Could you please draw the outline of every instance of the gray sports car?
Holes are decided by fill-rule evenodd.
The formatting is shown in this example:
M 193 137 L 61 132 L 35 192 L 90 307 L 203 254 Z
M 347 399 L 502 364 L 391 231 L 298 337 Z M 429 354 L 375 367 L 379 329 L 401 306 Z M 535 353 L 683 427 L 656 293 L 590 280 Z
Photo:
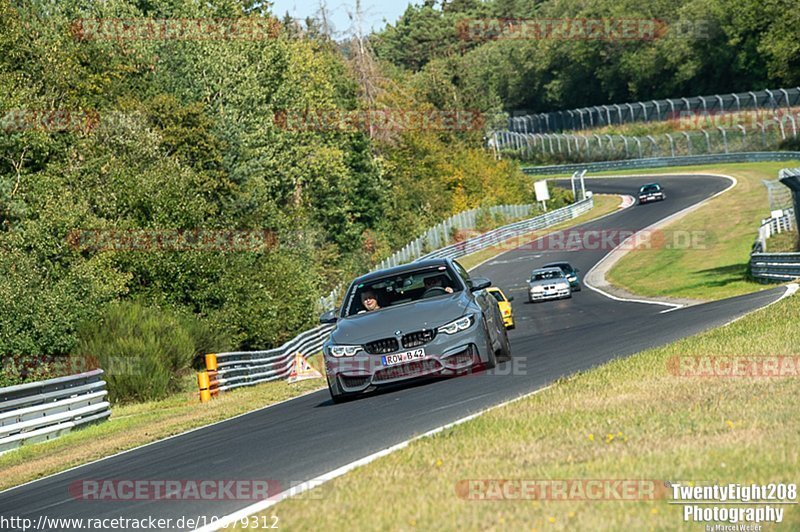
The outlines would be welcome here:
M 427 376 L 460 374 L 482 367 L 488 369 L 494 367 L 497 361 L 511 359 L 508 336 L 495 299 L 485 289 L 492 285 L 488 278 L 471 278 L 461 265 L 450 259 L 431 259 L 370 273 L 354 280 L 348 290 L 340 309 L 322 314 L 320 323 L 336 323 L 335 328 L 323 346 L 328 384 L 334 402 L 387 385 Z

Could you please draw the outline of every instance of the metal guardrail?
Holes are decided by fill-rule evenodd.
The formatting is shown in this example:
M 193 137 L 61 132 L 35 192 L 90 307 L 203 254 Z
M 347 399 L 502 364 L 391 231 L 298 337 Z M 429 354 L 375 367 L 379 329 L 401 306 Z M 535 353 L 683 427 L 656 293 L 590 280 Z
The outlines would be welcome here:
M 335 325 L 323 325 L 304 332 L 280 347 L 269 350 L 220 353 L 206 356 L 206 373 L 208 377 L 208 384 L 205 388 L 205 376 L 202 376 L 201 393 L 208 391 L 212 395 L 238 388 L 288 377 L 293 368 L 296 354 L 299 353 L 305 357 L 318 353 Z M 539 229 L 545 228 L 576 217 L 590 210 L 594 205 L 591 193 L 587 193 L 587 197 L 578 202 L 533 218 L 513 223 L 477 236 L 468 240 L 442 248 L 416 259 L 447 257 L 456 258 L 498 244 L 508 239 Z M 213 362 L 209 363 L 209 356 L 214 357 Z
M 299 353 L 305 357 L 318 353 L 334 325 L 323 325 L 306 331 L 277 348 L 261 351 L 246 351 L 222 353 L 216 353 L 216 370 L 207 367 L 210 382 L 209 389 L 212 395 L 233 389 L 288 377 L 293 368 L 295 355 Z
M 767 251 L 767 242 L 773 235 L 795 230 L 794 223 L 794 209 L 788 209 L 779 216 L 762 220 L 752 252 L 757 253 L 763 253 Z
M 764 282 L 789 281 L 800 278 L 800 253 L 768 253 L 767 242 L 771 236 L 788 231 L 797 231 L 800 221 L 796 221 L 796 215 L 794 207 L 774 213 L 770 218 L 762 220 L 750 257 L 750 273 L 753 278 Z M 777 185 L 773 182 L 763 181 L 768 188 L 771 206 L 774 206 Z M 779 177 L 784 180 L 792 176 L 800 175 L 800 169 L 787 169 L 780 170 Z M 790 182 L 780 181 L 788 187 L 796 186 Z
M 420 257 L 416 261 L 435 258 L 456 258 L 473 253 L 536 230 L 546 228 L 576 217 L 590 210 L 594 205 L 592 196 L 587 194 L 587 198 L 570 205 L 544 214 L 536 217 L 507 225 L 455 244 L 440 249 Z
M 0 388 L 0 454 L 27 444 L 54 439 L 76 428 L 107 419 L 111 415 L 110 406 L 107 397 L 106 383 L 103 379 L 103 370 L 99 369 L 75 375 L 8 387 Z
M 664 167 L 724 163 L 759 162 L 776 162 L 800 159 L 800 152 L 794 151 L 776 151 L 774 152 L 746 152 L 723 154 L 700 155 L 673 157 L 661 157 L 585 163 L 523 167 L 523 173 L 530 175 L 546 175 L 568 173 L 591 169 L 594 173 L 608 170 L 635 169 L 644 169 Z
M 767 109 L 772 110 L 782 107 L 789 108 L 800 105 L 800 87 L 734 93 L 666 99 L 597 106 L 543 113 L 523 114 L 515 111 L 508 121 L 508 130 L 520 133 L 548 133 L 566 130 L 578 130 L 596 128 L 616 124 L 657 121 L 680 118 L 683 113 L 703 113 L 738 112 L 750 109 Z
M 750 259 L 750 263 L 751 275 L 757 279 L 767 281 L 789 281 L 800 278 L 800 253 L 752 253 Z

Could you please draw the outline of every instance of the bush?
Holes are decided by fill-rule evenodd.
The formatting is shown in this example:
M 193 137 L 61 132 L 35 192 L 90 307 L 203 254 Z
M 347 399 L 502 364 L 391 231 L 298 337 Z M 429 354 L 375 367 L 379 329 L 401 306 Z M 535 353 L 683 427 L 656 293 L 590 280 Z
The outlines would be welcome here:
M 215 344 L 221 341 L 199 322 L 155 307 L 148 307 L 136 302 L 115 302 L 108 306 L 101 320 L 84 324 L 79 331 L 78 355 L 96 358 L 106 374 L 110 398 L 113 402 L 126 401 L 142 401 L 159 399 L 179 390 L 181 378 L 190 370 L 193 360 L 204 346 Z

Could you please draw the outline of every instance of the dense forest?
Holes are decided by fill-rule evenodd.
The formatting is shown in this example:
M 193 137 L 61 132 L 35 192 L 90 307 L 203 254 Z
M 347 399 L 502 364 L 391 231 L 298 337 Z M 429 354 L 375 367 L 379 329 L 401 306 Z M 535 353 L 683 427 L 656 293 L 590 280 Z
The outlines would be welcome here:
M 492 0 L 455 0 L 449 1 L 425 0 L 417 6 L 409 6 L 399 20 L 389 24 L 373 39 L 377 56 L 416 73 L 415 83 L 434 104 L 542 112 L 613 103 L 796 86 L 800 83 L 800 43 L 795 32 L 800 23 L 800 11 L 795 0 Z M 607 38 L 586 38 L 579 22 L 594 21 L 652 21 L 656 31 L 648 33 L 595 33 Z M 534 20 L 568 24 L 564 33 L 502 31 Z
M 381 67 L 363 46 L 365 39 L 337 44 L 310 24 L 275 20 L 269 12 L 249 2 L 222 0 L 214 2 L 113 0 L 101 3 L 0 0 L 0 108 L 4 124 L 0 136 L 0 352 L 3 356 L 3 385 L 49 372 L 46 355 L 91 355 L 107 365 L 112 358 L 140 357 L 167 372 L 184 367 L 199 353 L 232 348 L 269 348 L 280 344 L 315 323 L 317 299 L 349 276 L 360 273 L 429 226 L 454 213 L 482 205 L 532 202 L 531 186 L 514 165 L 496 160 L 481 147 L 482 129 L 414 128 L 372 131 L 369 127 L 289 127 L 278 118 L 294 112 L 348 111 L 388 108 L 423 113 L 436 109 L 399 69 Z M 112 33 L 127 30 L 115 24 L 99 29 L 93 21 L 156 19 L 223 20 L 243 18 L 264 34 L 227 38 L 130 38 Z M 84 245 L 88 236 L 116 231 L 116 235 L 196 231 L 272 235 L 245 246 L 193 249 L 135 248 Z
M 373 122 L 340 127 L 307 119 L 325 112 L 359 118 L 381 108 L 422 116 L 466 110 L 487 117 L 504 110 L 543 110 L 669 96 L 745 90 L 800 82 L 800 46 L 794 34 L 800 15 L 790 2 L 745 0 L 613 1 L 518 0 L 423 2 L 375 34 L 332 38 L 318 20 L 295 21 L 269 11 L 269 4 L 247 0 L 110 0 L 100 3 L 75 0 L 0 0 L 0 355 L 4 356 L 0 386 L 50 373 L 47 357 L 74 354 L 104 359 L 138 357 L 164 376 L 164 384 L 140 393 L 156 397 L 173 387 L 172 377 L 204 352 L 234 348 L 270 348 L 315 323 L 316 301 L 339 282 L 364 271 L 424 229 L 463 209 L 506 203 L 531 203 L 532 185 L 512 162 L 496 160 L 483 146 L 490 118 L 474 121 L 471 127 L 375 127 Z M 684 31 L 670 30 L 655 39 L 626 40 L 503 39 L 464 35 L 465 18 L 639 17 L 683 24 Z M 251 239 L 250 246 L 206 249 L 84 245 L 88 234 L 164 235 L 186 236 L 189 248 L 205 235 L 236 232 Z M 224 28 L 198 30 L 131 27 L 118 21 L 213 20 Z

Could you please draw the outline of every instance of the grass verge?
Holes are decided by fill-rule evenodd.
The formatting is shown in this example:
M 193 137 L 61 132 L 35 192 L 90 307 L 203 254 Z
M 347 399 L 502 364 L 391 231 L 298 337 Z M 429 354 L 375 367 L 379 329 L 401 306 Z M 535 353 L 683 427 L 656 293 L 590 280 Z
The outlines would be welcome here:
M 497 409 L 431 437 L 412 442 L 407 448 L 371 463 L 295 499 L 285 500 L 263 513 L 278 516 L 282 527 L 292 530 L 321 529 L 336 531 L 355 528 L 375 530 L 672 530 L 683 526 L 682 507 L 668 504 L 669 497 L 648 501 L 527 500 L 469 501 L 456 496 L 457 482 L 467 479 L 647 479 L 720 484 L 741 483 L 797 482 L 796 469 L 800 456 L 796 441 L 800 426 L 795 399 L 800 392 L 799 377 L 762 378 L 679 377 L 670 372 L 670 361 L 681 356 L 780 355 L 800 356 L 800 330 L 789 317 L 800 315 L 800 297 L 793 296 L 730 325 L 622 359 L 561 381 L 538 394 Z M 786 505 L 782 529 L 797 529 L 800 525 L 800 508 Z
M 800 248 L 800 241 L 797 231 L 788 231 L 771 236 L 767 241 L 767 252 L 772 253 L 797 252 Z
M 780 169 L 800 165 L 800 161 L 749 163 L 677 167 L 644 170 L 616 171 L 592 173 L 592 178 L 607 175 L 656 175 L 668 173 L 710 173 L 730 175 L 738 180 L 737 186 L 710 201 L 706 205 L 664 228 L 664 245 L 629 253 L 618 262 L 606 276 L 608 281 L 632 293 L 647 296 L 716 300 L 764 289 L 769 287 L 752 281 L 747 276 L 749 254 L 762 219 L 769 214 L 770 209 L 763 179 L 775 179 Z

